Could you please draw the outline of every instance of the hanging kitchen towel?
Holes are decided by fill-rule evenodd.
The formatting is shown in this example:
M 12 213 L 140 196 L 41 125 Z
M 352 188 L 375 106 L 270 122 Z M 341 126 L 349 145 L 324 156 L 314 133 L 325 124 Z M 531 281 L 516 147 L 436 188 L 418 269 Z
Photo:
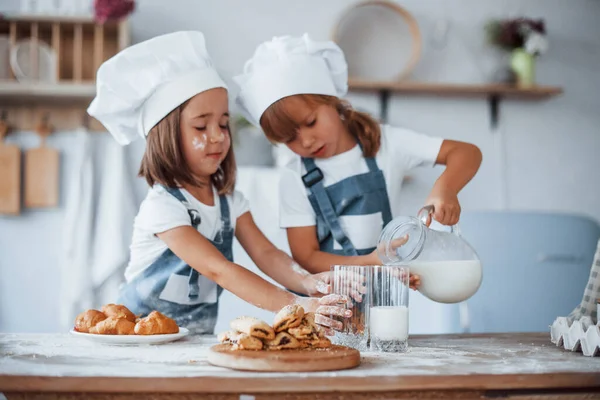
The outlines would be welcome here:
M 570 313 L 568 317 L 569 323 L 575 320 L 578 320 L 585 316 L 591 317 L 592 321 L 597 322 L 597 300 L 600 299 L 600 239 L 599 241 L 591 268 L 587 285 L 586 285 L 581 303 Z
M 60 320 L 64 330 L 72 327 L 77 314 L 92 306 L 93 298 L 92 278 L 90 265 L 90 261 L 94 214 L 94 198 L 93 194 L 94 182 L 93 150 L 91 133 L 81 127 L 75 134 L 75 163 L 69 170 L 70 175 L 66 179 L 65 217 L 61 268 L 60 308 Z
M 111 140 L 107 142 L 101 158 L 104 163 L 101 176 L 101 181 L 96 214 L 96 222 L 93 249 L 92 278 L 96 297 L 94 302 L 98 305 L 116 301 L 119 284 L 123 281 L 124 271 L 129 259 L 129 247 L 133 230 L 133 223 L 137 210 L 133 178 L 130 173 L 127 162 L 128 146 L 122 146 Z

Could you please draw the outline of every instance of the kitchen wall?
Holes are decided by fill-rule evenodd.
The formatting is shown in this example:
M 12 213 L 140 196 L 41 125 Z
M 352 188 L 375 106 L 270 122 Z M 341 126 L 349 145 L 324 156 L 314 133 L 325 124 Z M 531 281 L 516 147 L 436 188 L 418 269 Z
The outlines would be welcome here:
M 542 84 L 563 86 L 565 92 L 562 96 L 539 102 L 509 100 L 502 102 L 499 128 L 491 130 L 487 104 L 484 99 L 435 98 L 431 96 L 392 96 L 389 109 L 389 122 L 426 133 L 475 143 L 483 150 L 484 161 L 479 174 L 460 196 L 464 210 L 541 210 L 580 214 L 600 220 L 600 180 L 599 175 L 600 127 L 600 23 L 600 2 L 593 0 L 506 0 L 502 1 L 460 0 L 397 1 L 417 18 L 423 35 L 423 55 L 413 75 L 416 81 L 468 83 L 486 82 L 503 58 L 485 45 L 482 30 L 487 18 L 521 15 L 545 18 L 551 49 L 538 61 L 538 81 Z M 176 0 L 169 2 L 169 12 L 164 12 L 165 1 L 142 0 L 131 20 L 133 42 L 176 30 L 197 29 L 205 33 L 209 50 L 226 77 L 238 72 L 257 44 L 275 35 L 309 33 L 316 39 L 326 39 L 342 10 L 357 1 L 335 0 L 322 1 L 226 0 L 207 2 Z M 59 258 L 64 209 L 48 211 L 25 211 L 21 217 L 0 217 L 0 331 L 50 331 L 59 329 L 53 317 L 57 307 Z M 407 184 L 402 209 L 405 214 L 413 214 L 420 206 L 441 168 L 416 171 L 413 181 Z M 54 134 L 48 143 L 62 149 L 64 173 L 74 157 L 73 133 Z M 379 113 L 376 95 L 352 93 L 348 97 L 357 107 Z M 449 28 L 444 47 L 432 47 L 432 31 L 445 22 Z M 10 140 L 26 147 L 34 145 L 36 139 L 30 132 L 11 136 Z M 131 173 L 135 173 L 142 149 L 138 142 L 129 149 Z M 4 0 L 0 6 L 0 12 L 18 10 L 18 0 Z M 141 201 L 145 192 L 144 182 L 136 182 L 136 202 Z M 416 331 L 434 331 L 439 328 L 417 322 Z M 102 146 L 111 138 L 101 135 L 94 139 Z M 232 296 L 227 304 L 238 304 Z

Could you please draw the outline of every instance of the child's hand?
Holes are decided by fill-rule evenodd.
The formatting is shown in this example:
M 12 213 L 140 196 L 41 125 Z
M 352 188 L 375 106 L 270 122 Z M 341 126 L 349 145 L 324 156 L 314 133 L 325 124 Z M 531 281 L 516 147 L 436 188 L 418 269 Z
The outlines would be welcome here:
M 333 272 L 329 271 L 312 275 L 308 275 L 302 280 L 302 284 L 306 291 L 306 294 L 313 297 L 321 297 L 332 293 L 332 286 Z M 365 278 L 358 274 L 347 275 L 342 281 L 349 287 L 343 290 L 349 294 L 355 301 L 360 302 L 362 301 L 362 297 L 367 293 L 367 289 L 365 286 Z
M 383 264 L 383 260 L 379 259 L 378 251 L 384 252 L 382 248 L 383 244 L 380 244 L 378 249 L 375 250 L 371 253 L 365 256 L 367 259 L 367 265 L 379 265 Z M 408 234 L 406 235 L 392 240 L 390 244 L 391 250 L 394 252 L 400 247 L 408 242 L 409 238 Z
M 444 225 L 454 225 L 458 223 L 460 217 L 461 209 L 458 199 L 457 194 L 443 188 L 438 189 L 435 185 L 432 191 L 427 199 L 425 204 L 434 206 L 434 210 L 432 215 L 435 220 Z M 426 224 L 428 227 L 431 222 L 429 217 Z
M 303 307 L 306 312 L 315 312 L 315 323 L 323 327 L 325 334 L 331 336 L 334 334 L 334 330 L 341 330 L 343 326 L 342 321 L 331 318 L 333 316 L 341 318 L 350 318 L 353 311 L 346 309 L 346 305 L 351 301 L 346 296 L 334 294 L 331 294 L 320 298 L 308 297 L 300 297 L 298 296 L 295 303 Z
M 325 295 L 330 294 L 332 290 L 331 283 L 331 272 L 324 272 L 322 273 L 306 275 L 302 280 L 301 284 L 305 288 L 306 292 L 309 296 L 314 296 L 319 297 Z
M 413 274 L 411 273 L 409 277 L 409 287 L 414 290 L 416 290 L 420 287 L 421 283 L 420 276 L 415 274 Z
M 412 273 L 409 273 L 409 287 L 414 290 L 416 290 L 420 287 L 421 283 L 421 281 L 420 276 Z M 393 273 L 393 276 L 397 276 L 399 280 L 400 279 L 404 281 L 405 279 L 405 269 L 402 269 L 398 268 L 397 273 Z

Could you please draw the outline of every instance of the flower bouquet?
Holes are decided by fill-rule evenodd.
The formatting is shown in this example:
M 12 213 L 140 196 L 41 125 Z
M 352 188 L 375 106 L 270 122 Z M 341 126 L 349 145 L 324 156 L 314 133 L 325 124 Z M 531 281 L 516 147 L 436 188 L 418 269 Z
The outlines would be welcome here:
M 535 83 L 535 58 L 547 51 L 548 45 L 544 21 L 524 18 L 515 18 L 517 19 L 499 20 L 493 20 L 486 24 L 486 32 L 488 40 L 490 43 L 500 48 L 511 52 L 511 56 L 510 67 L 516 78 L 517 84 L 521 87 L 532 87 Z

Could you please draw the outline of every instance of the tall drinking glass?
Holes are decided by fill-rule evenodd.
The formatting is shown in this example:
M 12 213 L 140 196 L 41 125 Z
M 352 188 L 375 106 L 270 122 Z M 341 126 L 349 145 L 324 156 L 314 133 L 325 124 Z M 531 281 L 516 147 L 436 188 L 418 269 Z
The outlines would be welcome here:
M 372 281 L 370 293 L 370 311 L 369 315 L 370 343 L 371 350 L 383 352 L 405 352 L 408 348 L 408 334 L 409 316 L 408 311 L 409 289 L 409 268 L 405 266 L 390 266 L 372 266 Z
M 342 322 L 343 326 L 342 331 L 336 331 L 332 341 L 336 344 L 352 347 L 360 351 L 367 351 L 369 338 L 369 309 L 370 297 L 368 293 L 368 288 L 370 287 L 371 271 L 370 267 L 366 266 L 358 266 L 337 265 L 330 267 L 333 274 L 333 283 L 332 287 L 333 293 L 347 296 L 350 301 L 346 304 L 346 308 L 352 311 L 352 318 L 331 317 Z

